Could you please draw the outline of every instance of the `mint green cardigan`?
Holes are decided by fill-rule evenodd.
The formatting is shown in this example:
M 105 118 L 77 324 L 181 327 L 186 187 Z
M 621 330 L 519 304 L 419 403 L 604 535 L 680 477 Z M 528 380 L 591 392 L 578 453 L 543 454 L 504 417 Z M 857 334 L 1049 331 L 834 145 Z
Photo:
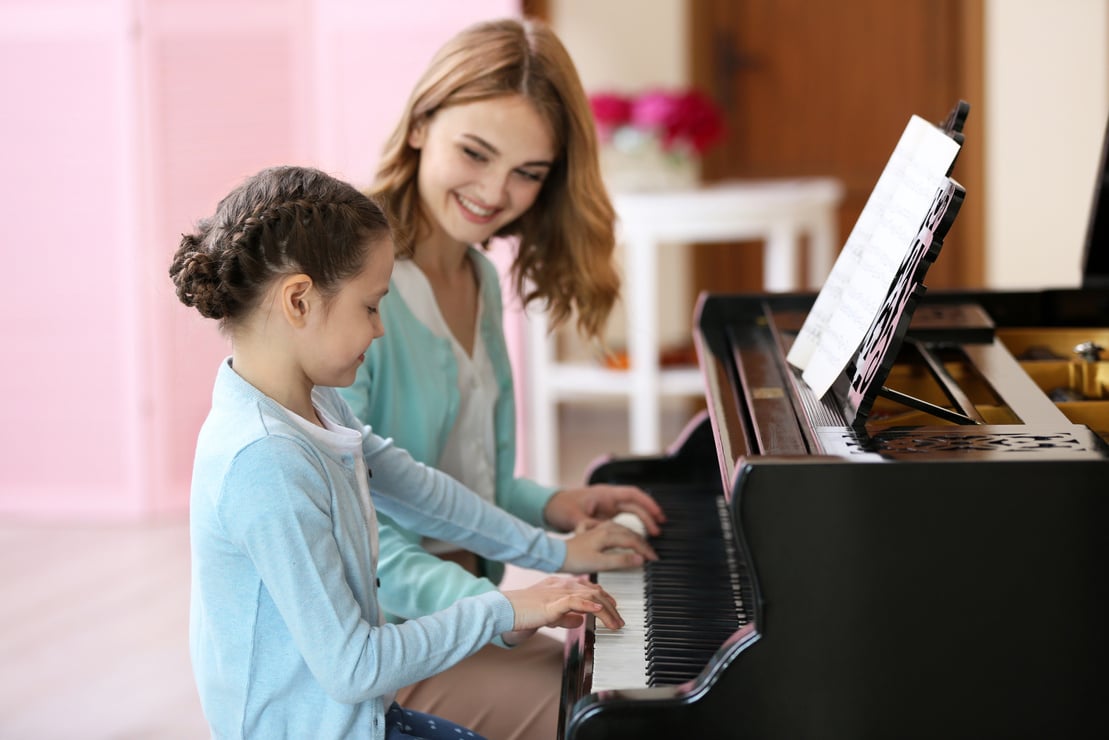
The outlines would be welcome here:
M 358 417 L 382 436 L 389 437 L 418 460 L 433 466 L 438 462 L 459 408 L 458 369 L 449 340 L 435 336 L 410 310 L 394 285 L 380 306 L 386 335 L 372 344 L 352 386 L 339 390 Z M 420 535 L 397 524 L 386 516 L 380 516 L 380 604 L 388 614 L 413 619 L 448 607 L 459 599 L 495 590 L 505 570 L 500 562 L 482 561 L 484 578 L 476 578 L 457 565 L 440 559 L 422 548 Z M 495 371 L 498 393 L 494 416 L 496 448 L 495 469 L 497 505 L 532 525 L 543 526 L 543 509 L 556 490 L 515 475 L 516 419 L 512 376 L 503 328 L 500 278 L 494 266 L 479 250 L 469 250 L 479 275 L 484 309 L 479 329 Z M 391 577 L 391 573 L 403 573 L 403 577 Z

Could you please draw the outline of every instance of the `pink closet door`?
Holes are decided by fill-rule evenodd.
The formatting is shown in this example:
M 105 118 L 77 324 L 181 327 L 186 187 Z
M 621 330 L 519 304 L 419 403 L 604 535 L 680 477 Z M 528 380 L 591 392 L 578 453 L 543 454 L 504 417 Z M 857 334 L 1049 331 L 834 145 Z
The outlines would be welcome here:
M 186 510 L 194 439 L 207 410 L 215 367 L 229 349 L 214 325 L 177 303 L 166 269 L 181 235 L 241 178 L 272 164 L 309 164 L 364 185 L 412 83 L 440 42 L 471 21 L 514 14 L 517 3 L 500 0 L 394 2 L 390 0 L 85 0 L 0 3 L 0 133 L 4 140 L 4 257 L 12 279 L 0 298 L 5 324 L 0 379 L 9 392 L 0 440 L 0 515 L 61 518 L 126 519 Z

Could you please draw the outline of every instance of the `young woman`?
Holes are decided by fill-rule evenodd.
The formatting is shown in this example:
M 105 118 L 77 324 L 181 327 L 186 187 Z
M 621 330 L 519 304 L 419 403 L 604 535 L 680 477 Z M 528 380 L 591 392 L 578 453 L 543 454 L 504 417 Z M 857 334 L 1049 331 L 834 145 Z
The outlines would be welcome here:
M 387 144 L 372 191 L 389 213 L 397 242 L 397 263 L 382 317 L 390 334 L 404 339 L 373 346 L 345 397 L 362 421 L 386 431 L 418 459 L 446 471 L 490 501 L 533 524 L 568 531 L 626 511 L 639 516 L 650 534 L 657 534 L 664 515 L 652 498 L 633 487 L 599 486 L 560 490 L 515 476 L 515 414 L 511 373 L 502 326 L 502 302 L 497 272 L 478 248 L 494 237 L 514 237 L 518 244 L 512 275 L 519 295 L 546 305 L 557 325 L 576 315 L 579 331 L 596 339 L 617 297 L 619 280 L 613 266 L 614 214 L 601 180 L 593 119 L 574 65 L 557 37 L 540 23 L 506 20 L 479 24 L 461 32 L 441 49 L 414 89 L 401 120 Z M 475 726 L 498 739 L 549 738 L 555 733 L 562 659 L 562 644 L 541 635 L 511 653 L 492 646 L 445 674 L 402 691 L 407 703 Z M 390 614 L 409 619 L 430 613 L 460 598 L 494 591 L 503 571 L 500 564 L 434 540 L 425 540 L 395 521 L 384 522 L 382 571 L 414 574 L 414 587 L 393 590 L 384 579 L 381 602 Z
M 191 499 L 192 590 L 190 636 L 193 665 L 202 705 L 215 737 L 410 738 L 472 737 L 462 727 L 394 705 L 396 690 L 451 666 L 495 638 L 512 645 L 543 625 L 572 622 L 593 613 L 607 625 L 622 626 L 612 600 L 602 589 L 576 578 L 550 578 L 529 589 L 463 598 L 441 611 L 398 625 L 384 623 L 379 603 L 377 509 L 406 527 L 530 567 L 580 572 L 641 562 L 651 551 L 621 527 L 596 528 L 564 542 L 512 517 L 361 425 L 333 387 L 351 384 L 367 350 L 384 331 L 378 309 L 387 290 L 395 256 L 382 210 L 350 186 L 312 169 L 276 168 L 255 175 L 221 201 L 214 216 L 184 237 L 169 270 L 181 302 L 220 322 L 232 341 L 232 354 L 218 369 L 211 408 L 197 442 Z M 613 546 L 634 548 L 628 553 L 602 552 Z M 405 579 L 395 571 L 381 579 Z

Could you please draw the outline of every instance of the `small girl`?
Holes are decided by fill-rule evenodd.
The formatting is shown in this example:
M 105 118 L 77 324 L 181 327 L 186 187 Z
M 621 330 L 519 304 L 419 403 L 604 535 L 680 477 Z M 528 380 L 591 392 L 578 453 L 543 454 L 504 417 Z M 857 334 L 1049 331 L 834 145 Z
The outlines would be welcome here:
M 511 645 L 545 625 L 573 625 L 590 613 L 614 629 L 623 625 L 612 598 L 599 587 L 575 578 L 551 577 L 528 589 L 463 598 L 447 609 L 398 625 L 384 623 L 378 604 L 376 507 L 404 526 L 525 567 L 576 572 L 639 564 L 654 553 L 625 528 L 600 526 L 562 542 L 488 504 L 449 477 L 414 461 L 406 452 L 361 425 L 333 388 L 351 384 L 371 342 L 384 334 L 377 308 L 388 288 L 395 249 L 382 210 L 351 186 L 316 170 L 283 166 L 257 173 L 220 202 L 215 215 L 183 238 L 169 271 L 181 302 L 218 321 L 231 340 L 233 354 L 218 367 L 211 409 L 198 438 L 191 493 L 192 589 L 190 639 L 195 678 L 206 716 L 215 737 L 409 738 L 476 737 L 472 733 L 435 717 L 401 710 L 391 699 L 396 690 L 451 666 L 498 636 Z

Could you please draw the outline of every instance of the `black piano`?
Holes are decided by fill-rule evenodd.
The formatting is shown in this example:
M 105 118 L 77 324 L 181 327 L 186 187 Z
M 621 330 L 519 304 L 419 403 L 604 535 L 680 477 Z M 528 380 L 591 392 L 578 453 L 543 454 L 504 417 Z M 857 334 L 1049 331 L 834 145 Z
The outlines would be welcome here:
M 616 595 L 629 626 L 616 634 L 589 620 L 567 637 L 559 737 L 568 740 L 683 738 L 792 739 L 1109 737 L 1109 361 L 1109 260 L 1109 201 L 1097 185 L 1082 287 L 1061 290 L 926 292 L 921 281 L 961 203 L 961 189 L 953 179 L 921 226 L 935 239 L 904 264 L 879 317 L 833 389 L 818 398 L 787 358 L 814 303 L 813 295 L 702 295 L 693 327 L 708 405 L 664 456 L 608 459 L 590 472 L 589 481 L 639 485 L 660 500 L 671 521 L 652 542 L 662 557 L 642 570 L 597 576 Z M 961 142 L 962 103 L 940 127 Z

